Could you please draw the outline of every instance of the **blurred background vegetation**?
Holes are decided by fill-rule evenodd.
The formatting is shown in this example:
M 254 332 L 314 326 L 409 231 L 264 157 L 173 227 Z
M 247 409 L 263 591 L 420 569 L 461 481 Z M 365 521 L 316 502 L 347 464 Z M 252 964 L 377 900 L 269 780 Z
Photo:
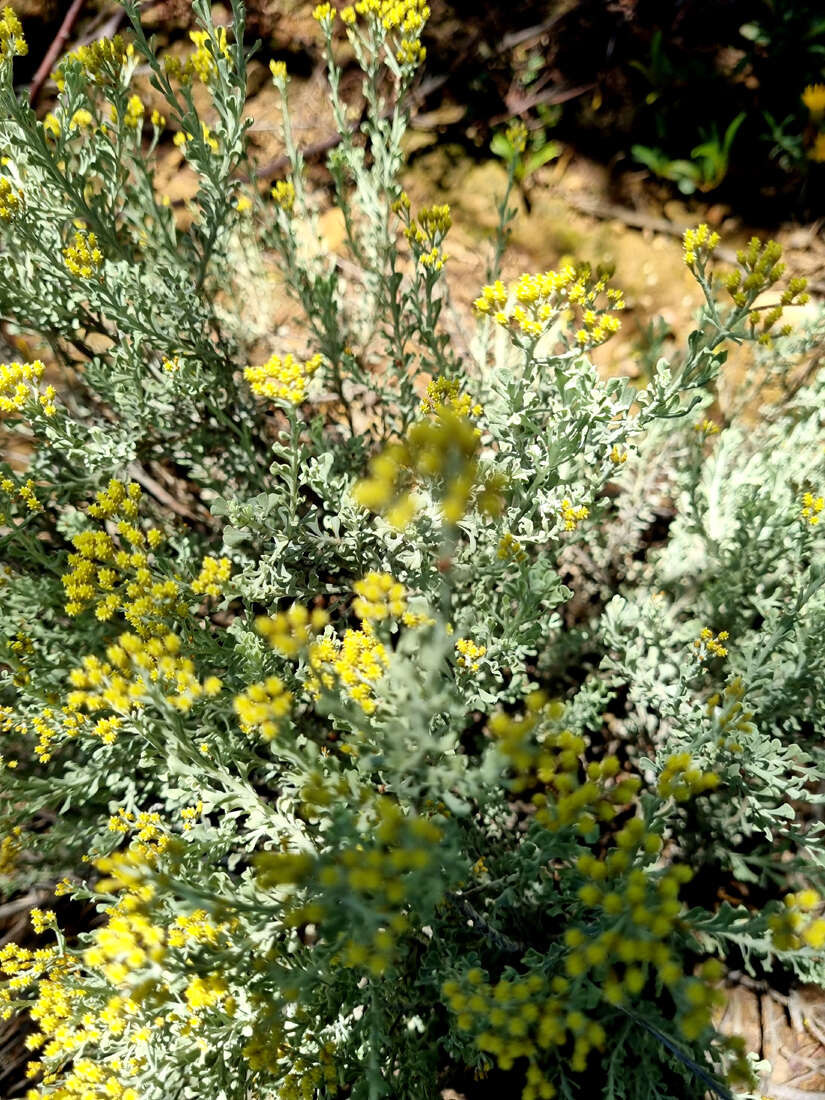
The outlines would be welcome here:
M 487 155 L 494 128 L 512 115 L 524 118 L 532 128 L 537 166 L 553 158 L 557 142 L 568 142 L 620 172 L 645 169 L 653 180 L 667 184 L 677 195 L 708 194 L 753 220 L 818 217 L 825 202 L 825 6 L 821 0 L 519 0 L 432 0 L 432 16 L 426 40 L 431 60 L 427 106 L 462 108 L 450 116 L 446 136 L 476 155 Z M 310 71 L 317 42 L 310 25 L 313 3 L 302 0 L 250 0 L 249 33 L 289 61 L 297 73 Z M 30 55 L 17 71 L 22 83 L 30 80 L 69 8 L 67 0 L 14 0 L 31 44 Z M 146 19 L 172 43 L 186 30 L 191 15 L 188 0 L 164 0 L 146 3 Z M 76 37 L 107 30 L 117 21 L 116 6 L 100 0 L 87 0 L 78 16 Z

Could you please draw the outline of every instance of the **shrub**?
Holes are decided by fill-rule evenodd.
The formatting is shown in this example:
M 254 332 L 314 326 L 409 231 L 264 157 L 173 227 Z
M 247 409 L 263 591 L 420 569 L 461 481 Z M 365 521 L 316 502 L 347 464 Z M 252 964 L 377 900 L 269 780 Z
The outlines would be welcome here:
M 2 1011 L 31 1019 L 31 1097 L 431 1097 L 474 1076 L 520 1096 L 686 1097 L 751 1078 L 743 1043 L 717 1033 L 713 1014 L 726 968 L 823 981 L 821 800 L 825 615 L 822 527 L 824 381 L 814 366 L 824 322 L 779 329 L 781 308 L 804 302 L 804 282 L 792 278 L 767 306 L 764 293 L 784 276 L 777 246 L 753 241 L 727 276 L 713 262 L 716 239 L 704 225 L 685 235 L 685 259 L 704 291 L 705 307 L 679 361 L 661 361 L 642 387 L 598 373 L 588 353 L 616 332 L 625 300 L 603 271 L 572 263 L 504 285 L 495 270 L 475 303 L 480 328 L 465 352 L 445 324 L 448 207 L 413 210 L 400 185 L 405 94 L 422 60 L 423 2 L 366 0 L 340 11 L 317 7 L 340 142 L 328 162 L 352 261 L 344 266 L 325 251 L 286 112 L 288 73 L 273 61 L 291 170 L 265 197 L 248 184 L 244 7 L 234 0 L 232 30 L 215 27 L 202 0 L 189 59 L 162 63 L 128 0 L 131 35 L 82 48 L 59 63 L 57 106 L 42 122 L 12 90 L 12 59 L 26 47 L 8 8 L 0 25 L 3 274 L 0 312 L 22 358 L 0 366 L 0 408 L 10 448 L 2 467 L 2 868 L 6 892 L 55 882 L 56 909 L 31 912 L 42 947 L 3 946 Z M 142 63 L 200 187 L 185 232 L 157 192 L 155 152 L 165 119 L 138 98 L 131 82 Z M 243 298 L 272 255 L 302 320 L 301 343 L 287 350 L 272 332 L 256 332 Z M 716 398 L 728 344 L 754 344 L 754 376 L 770 383 L 723 417 Z M 341 24 L 363 70 L 367 113 L 361 136 L 352 130 L 340 95 L 334 38 Z M 81 902 L 99 914 L 85 932 L 67 931 Z

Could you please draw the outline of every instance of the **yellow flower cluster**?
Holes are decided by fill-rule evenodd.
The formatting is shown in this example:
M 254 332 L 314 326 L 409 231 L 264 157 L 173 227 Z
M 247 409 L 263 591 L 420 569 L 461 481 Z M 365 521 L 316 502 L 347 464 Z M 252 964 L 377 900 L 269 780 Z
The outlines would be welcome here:
M 425 0 L 361 0 L 353 5 L 347 5 L 338 13 L 329 2 L 318 4 L 313 11 L 313 17 L 329 34 L 337 14 L 347 28 L 354 26 L 358 15 L 364 16 L 393 37 L 397 60 L 403 65 L 415 66 L 426 59 L 426 50 L 420 41 L 420 36 L 431 11 Z
M 9 221 L 19 212 L 22 206 L 23 192 L 20 188 L 15 189 L 9 180 L 5 177 L 0 177 L 0 220 Z
M 198 577 L 191 584 L 192 591 L 196 594 L 218 598 L 221 594 L 224 586 L 228 580 L 231 572 L 231 561 L 225 557 L 218 559 L 208 556 L 204 558 Z
M 423 413 L 439 415 L 443 410 L 448 410 L 456 416 L 461 418 L 478 417 L 482 414 L 482 408 L 480 404 L 473 402 L 469 394 L 460 392 L 460 382 L 456 379 L 448 379 L 444 377 L 439 377 L 429 382 L 419 410 Z
M 528 134 L 528 130 L 525 124 L 521 120 L 516 120 L 508 126 L 505 135 L 506 139 L 514 153 L 519 154 L 524 152 L 526 148 Z
M 35 934 L 42 934 L 56 925 L 56 913 L 52 910 L 42 910 L 37 907 L 33 907 L 29 912 L 29 917 Z
M 44 364 L 38 360 L 28 363 L 15 362 L 0 365 L 0 413 L 19 412 L 28 405 L 39 404 L 46 416 L 55 415 L 56 408 L 54 403 L 55 391 L 52 386 L 48 386 L 43 394 L 39 394 L 39 382 L 45 369 Z
M 417 218 L 411 220 L 404 232 L 411 245 L 416 260 L 426 268 L 437 271 L 441 269 L 448 257 L 440 248 L 452 224 L 449 204 L 443 204 L 424 208 L 420 212 Z M 402 211 L 407 209 L 403 206 Z
M 79 108 L 73 113 L 69 122 L 69 130 L 83 130 L 92 128 L 95 122 L 95 118 L 90 111 L 84 108 Z
M 187 62 L 191 68 L 203 83 L 209 83 L 217 73 L 217 64 L 216 59 L 220 54 L 225 60 L 230 60 L 231 56 L 228 44 L 226 26 L 215 27 L 215 38 L 211 37 L 207 30 L 189 31 L 189 37 L 197 48 Z
M 455 646 L 458 653 L 457 664 L 462 668 L 468 669 L 474 672 L 478 671 L 480 666 L 479 661 L 487 652 L 486 646 L 479 646 L 469 639 L 461 638 L 456 641 Z
M 420 35 L 430 14 L 430 9 L 424 0 L 389 0 L 386 13 L 381 16 L 384 27 L 391 31 L 398 29 L 402 34 L 396 52 L 396 58 L 403 65 L 416 66 L 426 61 L 427 51 L 420 41 Z
M 703 965 L 697 978 L 687 976 L 667 942 L 678 923 L 682 907 L 679 897 L 680 887 L 692 877 L 690 869 L 678 864 L 657 876 L 632 865 L 657 858 L 662 838 L 647 831 L 642 819 L 632 818 L 616 835 L 616 844 L 601 860 L 588 852 L 579 857 L 575 866 L 585 879 L 578 896 L 587 909 L 598 910 L 610 925 L 596 936 L 590 920 L 586 928 L 569 927 L 563 937 L 568 951 L 564 964 L 565 974 L 551 978 L 536 973 L 505 978 L 492 987 L 477 967 L 444 984 L 443 993 L 460 1029 L 476 1032 L 475 1040 L 480 1049 L 494 1054 L 501 1069 L 510 1069 L 515 1058 L 527 1057 L 533 1065 L 547 1057 L 543 1052 L 573 1040 L 573 1049 L 569 1064 L 576 1073 L 584 1070 L 589 1051 L 603 1047 L 606 1036 L 602 1026 L 573 1005 L 581 1002 L 582 985 L 599 988 L 606 1005 L 620 1005 L 641 995 L 652 980 L 667 986 L 677 1005 L 677 1026 L 686 1038 L 695 1039 L 710 1025 L 711 1011 L 722 995 L 708 985 L 723 977 L 724 967 L 713 959 Z M 522 1096 L 553 1096 L 551 1083 L 543 1092 L 529 1087 Z M 540 1075 L 528 1072 L 527 1085 L 540 1086 Z
M 22 501 L 30 512 L 37 512 L 41 510 L 42 506 L 36 494 L 35 484 L 32 479 L 28 479 L 25 483 L 18 485 L 10 478 L 2 478 L 0 481 L 0 490 L 8 495 L 13 499 L 16 495 Z
M 801 96 L 803 103 L 808 110 L 814 120 L 817 121 L 825 114 L 825 84 L 817 84 L 806 86 Z
M 9 834 L 2 837 L 0 841 L 0 875 L 8 875 L 15 869 L 20 855 L 24 849 L 20 839 L 23 831 L 21 826 L 15 826 Z M 9 766 L 17 762 L 12 761 L 4 762 L 0 757 L 0 765 Z M 0 949 L 0 969 L 2 969 L 3 955 L 4 949 Z M 2 1008 L 2 991 L 0 991 L 0 1011 Z M 1 1010 L 0 1018 L 3 1018 Z
M 180 812 L 183 825 L 183 831 L 187 832 L 191 831 L 203 813 L 204 808 L 202 800 L 199 800 L 194 806 L 182 808 Z
M 61 736 L 71 739 L 77 736 L 85 726 L 86 720 L 84 716 L 75 713 L 67 707 L 62 707 L 58 714 L 49 706 L 38 715 L 33 716 L 25 722 L 20 722 L 8 727 L 23 735 L 32 734 L 38 736 L 33 751 L 40 763 L 46 763 L 52 758 L 54 741 Z M 104 739 L 106 728 L 97 729 L 99 722 L 92 728 L 92 732 Z
M 103 263 L 103 254 L 97 245 L 97 239 L 94 233 L 83 230 L 75 231 L 73 244 L 63 249 L 63 255 L 66 267 L 75 276 L 86 279 L 90 278 L 98 272 Z
M 794 894 L 789 894 L 784 897 L 785 910 L 769 917 L 769 925 L 774 943 L 779 950 L 788 951 L 808 947 L 818 951 L 825 947 L 825 920 L 822 916 L 812 917 L 809 913 L 820 908 L 822 899 L 814 889 L 804 889 Z
M 383 974 L 391 964 L 398 937 L 406 931 L 408 922 L 404 909 L 408 899 L 416 894 L 418 883 L 440 861 L 438 846 L 443 836 L 441 829 L 426 818 L 405 814 L 397 804 L 388 798 L 378 798 L 375 808 L 376 821 L 367 839 L 351 847 L 336 850 L 317 858 L 307 853 L 264 852 L 255 857 L 258 883 L 264 889 L 279 886 L 302 887 L 321 898 L 286 908 L 285 923 L 296 926 L 307 921 L 322 922 L 326 913 L 349 909 L 358 914 L 358 921 L 353 923 L 350 936 L 342 945 L 336 961 L 343 966 L 363 968 L 375 976 Z M 370 913 L 370 921 L 361 916 Z
M 497 550 L 497 557 L 501 560 L 506 561 L 511 560 L 519 563 L 526 560 L 527 555 L 519 541 L 513 536 L 511 532 L 505 532 L 499 542 Z
M 67 597 L 66 612 L 75 616 L 94 604 L 97 619 L 108 622 L 119 610 L 140 637 L 147 638 L 164 634 L 168 628 L 164 623 L 171 613 L 186 614 L 186 605 L 181 599 L 178 583 L 174 579 L 156 580 L 151 572 L 149 551 L 157 548 L 163 539 L 162 531 L 153 528 L 145 532 L 131 522 L 137 515 L 141 490 L 137 484 L 111 480 L 107 489 L 98 493 L 87 514 L 100 521 L 118 519 L 116 526 L 117 539 L 103 530 L 82 531 L 71 539 L 74 550 L 68 557 L 69 571 L 61 577 Z
M 643 859 L 658 852 L 662 840 L 655 834 L 646 832 L 643 822 L 633 818 L 617 836 L 618 845 L 602 861 L 589 854 L 578 858 L 577 867 L 590 880 L 579 889 L 579 897 L 588 908 L 599 909 L 612 923 L 596 938 L 577 927 L 569 929 L 563 938 L 570 951 L 565 961 L 565 972 L 571 980 L 587 979 L 601 989 L 603 999 L 610 1005 L 619 1005 L 641 994 L 653 977 L 669 989 L 680 1011 L 676 1023 L 685 1039 L 695 1039 L 710 1025 L 712 1008 L 721 995 L 706 983 L 721 979 L 724 971 L 720 963 L 711 960 L 703 965 L 698 978 L 688 977 L 666 942 L 677 924 L 683 907 L 678 897 L 681 885 L 693 878 L 691 870 L 683 865 L 674 865 L 655 879 L 639 867 L 624 873 L 638 851 Z
M 816 162 L 825 162 L 825 132 L 820 129 L 825 113 L 825 84 L 818 83 L 806 87 L 801 96 L 803 103 L 809 111 L 811 123 L 819 130 L 815 134 L 813 143 L 808 152 L 809 158 Z
M 270 646 L 289 658 L 295 658 L 310 642 L 315 634 L 323 630 L 329 622 L 328 613 L 322 609 L 317 608 L 310 611 L 302 605 L 294 604 L 287 611 L 279 613 L 274 616 L 261 616 L 255 619 L 255 628 L 266 640 Z
M 683 254 L 685 264 L 690 268 L 697 266 L 703 270 L 707 261 L 719 243 L 720 238 L 718 233 L 712 232 L 707 224 L 702 223 L 697 228 L 685 230 L 683 237 Z
M 48 112 L 42 122 L 44 134 L 48 137 L 56 139 L 59 138 L 61 131 L 61 124 L 59 119 L 52 112 Z
M 33 1035 L 26 1041 L 29 1049 L 42 1048 L 44 1057 L 65 1059 L 86 1043 L 100 1041 L 102 1034 L 93 1017 L 88 1017 L 78 1025 L 74 1020 L 76 1013 L 75 1002 L 82 998 L 82 992 L 67 981 L 76 969 L 76 964 L 65 957 L 46 960 L 48 973 L 37 980 L 37 994 L 28 1011 L 31 1020 L 38 1025 L 40 1032 Z M 63 1095 L 73 1099 L 88 1095 L 88 1085 L 94 1078 L 92 1071 L 95 1067 L 90 1060 L 77 1058 L 63 1083 L 66 1090 Z M 29 1062 L 26 1075 L 36 1076 L 41 1067 L 39 1062 Z M 21 982 L 28 979 L 27 985 L 33 975 L 21 975 Z M 39 1099 L 42 1093 L 28 1093 Z M 101 1072 L 100 1078 L 107 1076 Z
M 673 798 L 678 802 L 683 802 L 694 796 L 716 788 L 720 782 L 720 777 L 715 772 L 704 772 L 694 766 L 690 754 L 682 752 L 669 756 L 659 777 L 657 790 L 662 798 Z
M 226 983 L 216 972 L 204 977 L 197 975 L 191 979 L 184 991 L 184 996 L 190 1011 L 194 1012 L 217 1005 L 226 997 L 228 990 Z
M 584 738 L 567 730 L 556 733 L 542 732 L 540 722 L 546 719 L 557 721 L 563 714 L 563 706 L 557 702 L 548 702 L 543 693 L 536 691 L 526 697 L 526 713 L 522 718 L 499 712 L 489 719 L 489 729 L 512 772 L 507 784 L 515 794 L 539 787 L 545 788 L 531 795 L 531 801 L 536 808 L 535 821 L 552 831 L 570 827 L 584 834 L 590 832 L 599 821 L 612 821 L 620 807 L 632 801 L 642 784 L 637 776 L 619 776 L 620 766 L 615 756 L 583 766 L 582 759 L 586 744 Z
M 738 268 L 724 278 L 723 283 L 737 308 L 749 307 L 757 297 L 776 283 L 785 272 L 785 264 L 781 263 L 782 247 L 775 240 L 769 240 L 763 246 L 757 237 L 752 237 L 747 248 L 737 251 Z M 758 338 L 759 342 L 768 345 L 771 341 L 771 330 L 782 316 L 786 306 L 806 304 L 810 297 L 805 291 L 807 281 L 801 277 L 793 277 L 780 297 L 779 303 L 763 311 L 755 308 L 749 315 L 749 321 L 754 335 L 761 328 Z
M 197 945 L 204 944 L 216 947 L 231 931 L 229 924 L 221 922 L 215 924 L 204 909 L 197 909 L 188 914 L 179 914 L 168 930 L 167 936 L 168 946 L 179 949 L 190 945 Z
M 802 507 L 800 513 L 800 519 L 805 523 L 811 526 L 817 526 L 820 520 L 820 515 L 825 507 L 825 499 L 821 496 L 815 498 L 811 492 L 805 492 L 802 497 Z M 2 409 L 2 399 L 0 399 L 0 409 Z M 0 393 L 2 393 L 2 384 L 0 384 Z
M 385 620 L 389 617 L 397 618 L 402 616 L 406 609 L 405 590 L 403 585 L 395 581 L 389 573 L 370 572 L 362 579 L 355 582 L 353 588 L 356 597 L 353 601 L 352 607 L 354 612 L 363 622 L 368 623 Z
M 82 45 L 63 58 L 53 76 L 61 92 L 65 86 L 65 72 L 69 65 L 75 63 L 82 67 L 87 83 L 99 84 L 118 81 L 123 66 L 134 54 L 134 46 L 128 43 L 118 34 L 113 38 L 99 38 L 87 45 Z
M 116 903 L 106 910 L 107 922 L 92 932 L 92 942 L 82 954 L 83 965 L 97 972 L 114 985 L 139 987 L 145 980 L 146 970 L 161 963 L 170 947 L 187 954 L 201 945 L 221 946 L 232 926 L 213 923 L 203 909 L 178 915 L 169 927 L 157 924 L 148 916 L 147 905 L 153 897 L 153 887 L 146 882 L 147 861 L 135 844 L 127 850 L 96 861 L 96 866 L 112 875 L 98 883 L 98 891 L 125 891 Z M 82 1014 L 79 1025 L 74 1020 L 77 1014 L 72 1002 L 85 996 L 86 990 L 65 984 L 66 966 L 39 983 L 38 996 L 31 1013 L 42 1030 L 28 1042 L 31 1050 L 41 1046 L 50 1035 L 52 1041 L 43 1049 L 46 1058 L 64 1057 L 88 1042 L 99 1043 L 104 1034 L 120 1036 L 139 1009 L 141 997 L 119 994 L 109 997 L 104 1008 Z M 193 977 L 184 992 L 189 1012 L 218 1002 L 210 996 L 219 992 L 211 976 L 201 979 Z M 61 1089 L 48 1095 L 89 1100 L 93 1097 L 126 1097 L 115 1078 L 107 1079 L 103 1091 L 60 1091 L 71 1086 L 71 1078 L 61 1078 Z M 156 1028 L 179 1017 L 177 1013 L 154 1019 Z M 108 1068 L 120 1072 L 121 1066 L 113 1059 Z M 36 972 L 20 980 L 31 984 Z M 148 1035 L 144 1027 L 135 1036 Z M 57 959 L 58 967 L 69 960 Z M 89 1077 L 88 1082 L 105 1080 Z
M 189 31 L 189 36 L 196 48 L 185 61 L 168 53 L 164 55 L 163 64 L 167 76 L 186 83 L 190 82 L 196 77 L 206 85 L 213 81 L 218 71 L 217 57 L 222 57 L 228 61 L 232 60 L 225 27 L 215 27 L 215 38 L 206 30 Z
M 362 0 L 354 6 L 357 14 L 374 15 L 381 21 L 384 28 L 389 31 L 400 30 L 405 33 L 410 34 L 421 31 L 430 14 L 430 10 L 425 0 Z
M 338 1091 L 338 1078 L 334 1058 L 336 1047 L 335 1042 L 329 1041 L 318 1046 L 315 1062 L 304 1057 L 290 1058 L 290 1073 L 278 1084 L 278 1100 L 314 1100 L 315 1096 L 327 1094 L 332 1095 Z
M 134 854 L 149 866 L 154 865 L 158 856 L 163 854 L 169 846 L 171 839 L 165 828 L 160 814 L 156 812 L 141 812 L 136 815 L 120 806 L 116 813 L 109 818 L 108 827 L 110 831 L 123 834 L 134 831 L 135 837 L 130 847 Z
M 152 695 L 160 692 L 165 702 L 179 711 L 188 711 L 198 699 L 217 695 L 223 687 L 220 679 L 212 675 L 201 682 L 196 675 L 192 659 L 180 655 L 180 639 L 174 634 L 146 639 L 129 633 L 121 635 L 117 642 L 106 648 L 106 662 L 94 656 L 84 656 L 80 666 L 70 673 L 70 683 L 76 689 L 69 694 L 67 704 L 72 710 L 84 709 L 92 713 L 107 708 L 123 715 L 143 706 Z
M 271 189 L 271 194 L 276 206 L 288 213 L 293 210 L 296 196 L 294 185 L 291 181 L 282 181 L 277 182 Z
M 257 731 L 265 741 L 270 741 L 276 737 L 283 718 L 289 713 L 292 702 L 292 694 L 285 689 L 283 681 L 276 676 L 270 676 L 263 682 L 252 684 L 234 699 L 234 709 L 239 718 L 242 729 L 247 733 Z
M 210 148 L 213 153 L 218 153 L 220 148 L 218 140 L 212 134 L 210 127 L 201 119 L 201 135 L 203 143 Z M 173 139 L 173 144 L 178 147 L 185 147 L 187 143 L 193 141 L 194 137 L 190 132 L 181 130 L 177 132 Z
M 14 56 L 25 56 L 28 52 L 28 47 L 24 37 L 20 21 L 13 9 L 7 5 L 0 14 L 0 62 Z
M 131 95 L 127 103 L 127 107 L 123 117 L 124 125 L 128 128 L 137 129 L 141 127 L 145 109 L 143 102 L 138 95 Z M 112 104 L 111 109 L 111 117 L 113 122 L 117 123 L 118 119 L 118 112 L 116 107 Z
M 698 433 L 706 437 L 712 436 L 720 433 L 720 426 L 715 422 L 707 418 L 705 418 L 694 425 L 694 430 Z
M 569 499 L 566 498 L 561 501 L 560 510 L 561 517 L 565 531 L 573 531 L 585 519 L 589 516 L 589 509 L 585 506 L 574 506 Z
M 489 316 L 513 335 L 520 334 L 535 342 L 559 320 L 563 318 L 575 333 L 576 344 L 582 348 L 591 348 L 602 344 L 622 326 L 615 313 L 626 308 L 622 291 L 608 287 L 608 275 L 595 275 L 587 264 L 577 268 L 567 263 L 558 272 L 552 270 L 539 274 L 523 274 L 507 287 L 500 281 L 483 287 L 481 295 L 473 303 L 476 313 L 481 316 Z
M 8 644 L 9 650 L 20 660 L 21 666 L 26 659 L 34 654 L 34 644 L 32 638 L 22 630 L 18 630 L 15 634 L 13 638 Z
M 0 972 L 6 976 L 6 980 L 0 988 L 0 1020 L 8 1019 L 13 1011 L 10 1006 L 16 992 L 24 990 L 34 983 L 57 954 L 57 947 L 51 947 L 34 950 L 23 947 L 13 942 L 9 942 L 0 947 Z
M 734 677 L 724 688 L 721 694 L 715 693 L 708 698 L 706 705 L 708 715 L 713 718 L 715 725 L 722 735 L 721 743 L 729 752 L 743 752 L 743 746 L 737 739 L 726 741 L 727 735 L 733 733 L 735 739 L 737 734 L 750 734 L 756 731 L 752 720 L 753 712 L 745 710 L 742 702 L 745 692 L 745 687 L 740 677 Z
M 343 687 L 350 699 L 357 703 L 365 713 L 371 714 L 376 710 L 375 689 L 389 664 L 386 649 L 377 639 L 371 629 L 357 630 L 347 629 L 342 638 L 327 635 L 310 644 L 308 656 L 311 673 L 307 680 L 307 687 L 313 695 L 319 695 L 322 687 L 331 691 L 337 683 Z
M 246 367 L 244 371 L 244 376 L 255 394 L 271 400 L 293 405 L 298 405 L 306 399 L 309 380 L 321 365 L 322 358 L 318 353 L 303 363 L 298 362 L 290 353 L 283 359 L 274 354 L 264 365 Z
M 110 998 L 105 1008 L 83 1013 L 83 999 L 88 991 L 81 987 L 80 967 L 77 960 L 52 947 L 33 950 L 9 944 L 0 950 L 0 969 L 8 978 L 0 992 L 0 1019 L 8 1019 L 15 994 L 34 988 L 36 992 L 28 1007 L 30 1019 L 40 1029 L 26 1037 L 25 1044 L 32 1052 L 40 1050 L 51 1067 L 33 1061 L 27 1068 L 27 1076 L 34 1077 L 44 1069 L 44 1084 L 48 1086 L 59 1080 L 57 1089 L 47 1088 L 45 1092 L 31 1090 L 25 1094 L 29 1100 L 41 1100 L 47 1096 L 61 1100 L 119 1100 L 138 1100 L 138 1093 L 125 1087 L 120 1080 L 123 1067 L 115 1057 L 106 1063 L 78 1057 L 86 1044 L 99 1044 L 105 1034 L 120 1035 L 125 1028 L 125 1015 L 138 1011 L 138 1002 L 122 997 Z M 53 914 L 37 912 L 34 920 L 39 925 L 54 927 Z M 61 1071 L 67 1063 L 70 1067 L 63 1076 Z
M 709 628 L 702 628 L 699 638 L 694 640 L 693 645 L 700 661 L 705 659 L 709 655 L 716 657 L 723 658 L 729 654 L 723 643 L 729 639 L 729 632 L 722 630 L 715 636 Z
M 288 78 L 287 67 L 285 62 L 282 61 L 270 60 L 269 67 L 274 83 L 279 84 L 284 84 Z
M 479 473 L 477 457 L 480 433 L 466 418 L 455 415 L 449 408 L 440 407 L 432 420 L 422 420 L 412 425 L 403 442 L 390 445 L 370 461 L 369 476 L 358 481 L 352 489 L 353 499 L 363 507 L 383 514 L 392 526 L 403 530 L 411 521 L 417 509 L 411 493 L 403 488 L 406 473 L 429 479 L 442 478 L 445 486 L 440 508 L 445 521 L 452 524 L 458 523 L 468 509 L 474 490 L 480 488 L 478 503 L 480 509 L 489 514 L 498 514 L 501 506 L 499 491 L 502 486 L 499 478 L 492 476 L 479 485 Z
M 45 1090 L 31 1089 L 26 1094 L 27 1100 L 140 1100 L 137 1091 L 123 1082 L 125 1067 L 121 1059 L 115 1057 L 106 1062 L 79 1057 L 74 1059 L 69 1070 L 60 1075 L 57 1087 L 52 1087 L 59 1074 L 50 1071 L 44 1075 Z M 86 1044 L 99 1043 L 103 1036 L 103 1030 L 90 1019 L 89 1026 L 72 1026 L 68 1010 L 65 1018 L 56 1017 L 56 1012 L 70 1007 L 69 997 L 76 992 L 83 992 L 64 986 L 58 979 L 40 983 L 38 1000 L 29 1013 L 34 1018 L 35 1011 L 45 1013 L 46 1024 L 37 1019 L 44 1031 L 32 1037 L 44 1042 L 47 1035 L 53 1036 L 46 1048 L 49 1057 L 54 1058 L 63 1051 L 75 1050 Z M 28 1076 L 36 1076 L 40 1069 L 40 1063 L 32 1062 L 27 1068 Z M 106 1028 L 107 1020 L 101 1012 L 100 1021 Z M 47 995 L 46 1004 L 39 1003 Z
M 88 967 L 98 970 L 114 985 L 123 985 L 134 972 L 152 962 L 158 963 L 164 958 L 166 947 L 164 930 L 153 923 L 147 915 L 141 912 L 138 906 L 129 904 L 135 900 L 132 895 L 127 894 L 118 905 L 109 909 L 107 923 L 94 931 L 94 943 L 84 951 L 84 962 Z
M 574 1047 L 571 1062 L 575 1068 L 585 1068 L 582 1064 L 590 1050 L 604 1047 L 606 1035 L 602 1025 L 590 1021 L 579 1011 L 565 1012 L 563 997 L 570 984 L 561 976 L 551 980 L 538 973 L 503 978 L 494 984 L 489 983 L 481 969 L 476 967 L 442 984 L 442 991 L 446 1004 L 456 1016 L 456 1024 L 461 1030 L 475 1032 L 474 1041 L 479 1049 L 494 1056 L 500 1070 L 511 1071 L 516 1059 L 528 1058 L 525 1085 L 521 1092 L 522 1100 L 552 1099 L 558 1092 L 538 1063 L 549 1058 L 543 1052 L 565 1043 L 568 1033 L 573 1039 Z

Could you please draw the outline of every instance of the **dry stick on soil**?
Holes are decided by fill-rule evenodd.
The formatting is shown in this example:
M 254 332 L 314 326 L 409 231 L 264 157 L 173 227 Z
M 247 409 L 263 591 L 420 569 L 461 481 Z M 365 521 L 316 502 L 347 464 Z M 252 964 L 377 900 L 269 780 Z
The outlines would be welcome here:
M 632 228 L 648 229 L 655 233 L 663 234 L 681 238 L 684 233 L 684 228 L 666 219 L 644 214 L 631 209 L 570 193 L 563 193 L 564 203 L 581 212 L 601 220 L 617 220 Z M 719 247 L 714 252 L 723 262 L 732 264 L 736 262 L 735 250 Z M 807 286 L 810 291 L 821 294 L 825 292 L 825 281 L 813 281 L 809 280 Z
M 56 61 L 61 54 L 83 5 L 86 0 L 74 0 L 67 12 L 55 38 L 37 70 L 32 81 L 29 94 L 30 104 L 33 106 Z

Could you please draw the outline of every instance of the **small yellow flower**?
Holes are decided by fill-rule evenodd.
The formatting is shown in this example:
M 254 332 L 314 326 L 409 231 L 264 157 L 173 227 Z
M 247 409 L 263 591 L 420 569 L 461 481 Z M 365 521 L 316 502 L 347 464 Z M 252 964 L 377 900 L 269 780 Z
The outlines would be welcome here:
M 54 927 L 56 923 L 56 916 L 53 910 L 42 910 L 38 908 L 32 908 L 29 914 L 33 929 L 36 934 L 41 934 L 50 928 Z
M 96 234 L 82 230 L 76 230 L 72 244 L 63 249 L 63 255 L 66 267 L 71 273 L 79 278 L 88 279 L 97 273 L 103 264 L 103 255 L 97 244 Z
M 276 206 L 288 213 L 293 210 L 295 199 L 295 188 L 291 181 L 278 181 L 271 190 L 271 194 Z
M 805 492 L 802 497 L 802 508 L 800 512 L 800 519 L 805 523 L 811 526 L 815 526 L 819 524 L 820 520 L 820 516 L 825 506 L 825 499 L 821 496 L 815 498 L 811 492 Z
M 460 638 L 455 642 L 455 647 L 458 652 L 457 663 L 460 667 L 469 669 L 474 672 L 479 670 L 480 666 L 480 660 L 487 652 L 486 646 L 478 645 L 469 639 L 464 638 Z
M 404 614 L 406 607 L 404 586 L 393 579 L 391 575 L 386 573 L 370 572 L 362 580 L 356 581 L 353 587 L 356 597 L 353 601 L 353 610 L 363 622 L 381 621 L 389 617 L 397 618 Z
M 300 405 L 306 398 L 310 379 L 321 365 L 322 358 L 318 353 L 303 363 L 299 362 L 289 353 L 284 359 L 274 354 L 265 364 L 246 367 L 243 374 L 253 393 L 271 400 L 293 405 Z
M 801 97 L 803 102 L 813 119 L 820 119 L 825 112 L 825 84 L 818 83 L 813 85 L 808 85 L 804 90 Z
M 0 61 L 11 56 L 25 56 L 28 52 L 28 47 L 23 35 L 22 26 L 18 17 L 11 7 L 5 7 L 0 15 Z
M 44 118 L 42 123 L 44 132 L 54 138 L 59 138 L 61 131 L 61 125 L 59 119 L 50 111 Z
M 203 561 L 199 575 L 191 584 L 192 591 L 196 594 L 209 596 L 216 598 L 220 596 L 224 586 L 231 573 L 231 561 L 225 557 L 218 559 L 207 555 Z
M 85 129 L 91 127 L 94 122 L 94 117 L 86 108 L 79 108 L 72 116 L 69 123 L 69 129 Z
M 585 506 L 574 506 L 569 499 L 566 498 L 561 501 L 560 509 L 561 517 L 565 531 L 573 531 L 585 519 L 589 516 L 589 509 Z
M 686 229 L 683 236 L 684 262 L 690 268 L 697 263 L 704 264 L 716 248 L 720 239 L 718 233 L 712 232 L 707 224 L 702 223 L 695 228 Z
M 282 680 L 275 676 L 271 676 L 266 681 L 250 685 L 245 692 L 237 696 L 234 701 L 234 709 L 240 721 L 241 728 L 247 733 L 258 732 L 265 741 L 271 741 L 277 736 L 280 725 L 290 710 L 292 702 L 292 694 L 286 690 Z
M 698 655 L 699 659 L 703 660 L 707 654 L 722 658 L 727 656 L 728 650 L 722 643 L 728 640 L 729 636 L 727 631 L 721 631 L 714 637 L 713 632 L 708 628 L 703 628 L 698 639 L 693 643 Z

